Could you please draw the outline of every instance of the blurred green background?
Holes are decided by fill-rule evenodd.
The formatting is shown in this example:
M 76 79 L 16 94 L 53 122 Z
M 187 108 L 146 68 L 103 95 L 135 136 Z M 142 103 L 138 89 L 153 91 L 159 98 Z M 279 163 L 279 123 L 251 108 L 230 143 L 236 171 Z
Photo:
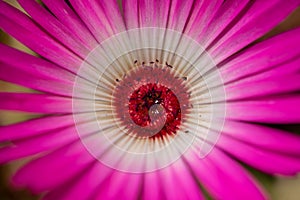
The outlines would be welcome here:
M 267 188 L 267 190 L 271 193 L 272 199 L 277 200 L 300 200 L 300 176 L 291 178 L 283 177 L 272 177 L 266 176 L 258 172 L 254 171 L 254 173 L 257 177 Z M 21 190 L 10 187 L 9 178 L 21 165 L 25 163 L 29 159 L 23 159 L 25 160 L 13 162 L 5 165 L 0 166 L 0 200 L 32 200 L 39 198 L 35 196 L 30 193 L 31 192 L 25 190 Z M 284 22 L 280 24 L 270 32 L 260 39 L 258 40 L 262 40 L 284 31 L 292 28 L 300 26 L 300 7 L 288 17 Z M 16 112 L 9 112 L 0 110 L 0 125 L 6 125 L 14 123 L 28 119 L 36 117 L 35 115 L 30 115 L 26 113 Z M 29 53 L 34 54 L 34 53 L 24 46 L 0 30 L 0 39 L 2 43 L 5 43 L 16 48 Z M 0 91 L 11 91 L 34 92 L 32 90 L 15 85 L 0 81 Z M 300 129 L 298 125 L 286 126 L 279 128 L 287 129 L 300 134 Z M 15 0 L 5 0 L 13 5 L 18 7 Z

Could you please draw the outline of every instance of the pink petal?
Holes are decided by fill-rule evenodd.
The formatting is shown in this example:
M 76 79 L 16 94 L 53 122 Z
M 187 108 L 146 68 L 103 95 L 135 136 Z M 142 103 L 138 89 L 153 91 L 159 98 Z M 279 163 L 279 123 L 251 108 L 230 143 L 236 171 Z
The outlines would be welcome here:
M 163 196 L 163 189 L 161 186 L 161 177 L 159 173 L 155 172 L 152 172 L 144 174 L 144 180 L 143 187 L 142 198 L 145 200 L 160 200 Z
M 249 5 L 249 1 L 247 0 L 228 0 L 224 2 L 216 1 L 214 1 L 219 3 L 215 5 L 215 9 L 211 11 L 213 14 L 210 18 L 206 19 L 206 21 L 205 25 L 201 25 L 204 27 L 197 27 L 197 23 L 202 23 L 198 21 L 194 21 L 194 25 L 192 28 L 192 33 L 197 39 L 200 43 L 206 46 L 208 46 L 213 40 L 222 35 L 221 33 L 226 30 L 226 27 L 229 27 L 242 11 L 246 9 Z M 209 1 L 210 4 L 216 4 L 213 2 Z M 206 16 L 202 16 L 203 19 Z M 201 31 L 198 30 L 200 29 Z
M 201 190 L 200 190 L 195 178 L 192 173 L 182 159 L 179 159 L 174 163 L 166 168 L 162 169 L 158 172 L 160 178 L 161 186 L 163 189 L 165 193 L 165 199 L 170 199 L 168 200 L 177 199 L 204 199 L 203 195 L 201 194 Z
M 76 126 L 73 124 L 65 127 L 61 127 L 53 129 L 53 127 L 48 131 L 41 132 L 33 137 L 29 137 L 19 140 L 15 140 L 10 144 L 0 149 L 0 163 L 6 162 L 24 157 L 25 157 L 48 151 L 54 150 L 58 148 L 76 141 L 81 139 L 83 137 L 90 137 L 99 132 L 99 127 L 94 125 L 95 123 L 92 116 L 87 116 L 84 120 L 80 122 L 76 122 Z M 87 130 L 84 132 L 80 132 L 80 138 L 76 130 Z M 54 123 L 53 120 L 49 122 Z
M 71 113 L 72 113 L 72 99 L 70 98 L 65 98 L 51 95 L 43 94 L 20 93 L 6 93 L 0 92 L 0 109 L 6 110 L 25 111 L 25 112 L 58 114 Z
M 279 154 L 279 153 L 258 148 L 257 146 L 253 146 L 240 141 L 230 137 L 224 134 L 220 136 L 220 138 L 216 145 L 232 155 L 240 160 L 245 163 L 266 173 L 273 174 L 294 175 L 298 173 L 300 169 L 300 161 L 299 156 L 295 157 L 284 154 Z
M 4 163 L 24 157 L 33 155 L 47 151 L 53 150 L 65 145 L 75 140 L 79 139 L 79 138 L 76 132 L 76 128 L 73 126 L 64 128 L 53 130 L 34 137 L 35 138 L 27 138 L 21 141 L 15 141 L 14 144 L 6 146 L 0 149 L 0 163 Z
M 67 183 L 77 175 L 81 173 L 87 173 L 86 169 L 90 168 L 95 160 L 87 151 L 83 145 L 80 140 L 76 140 L 76 142 L 69 144 L 58 149 L 52 152 L 30 162 L 17 171 L 12 180 L 13 186 L 20 188 L 27 188 L 36 193 L 41 193 L 48 190 L 52 190 L 61 186 L 65 183 Z M 103 173 L 100 170 L 99 173 Z
M 47 61 L 25 53 L 5 45 L 0 44 L 0 79 L 34 89 L 61 95 L 66 96 L 71 96 L 73 91 L 73 82 L 76 76 L 58 66 Z
M 5 141 L 16 140 L 25 138 L 29 138 L 33 136 L 36 136 L 49 131 L 69 126 L 74 124 L 74 120 L 72 115 L 66 115 L 64 116 L 49 116 L 41 118 L 29 120 L 24 122 L 19 123 L 0 127 L 0 141 Z
M 262 199 L 266 199 L 261 189 L 245 169 L 221 151 L 215 148 L 204 158 L 202 160 L 196 152 L 190 152 L 184 157 L 199 180 L 205 187 L 214 198 L 215 199 L 255 199 L 257 200 Z
M 194 1 L 192 0 L 188 0 L 184 1 L 180 0 L 174 0 L 176 1 L 171 1 L 170 15 L 169 16 L 168 24 L 167 28 L 181 32 L 183 31 L 185 27 L 189 17 L 192 12 L 192 8 L 196 6 L 196 7 L 198 6 L 194 4 L 199 4 L 198 1 L 194 3 Z
M 139 21 L 138 0 L 124 0 L 123 2 L 122 0 L 122 5 L 124 12 L 124 19 L 126 26 L 127 30 L 137 28 L 139 27 Z
M 279 0 L 275 0 L 271 2 L 267 1 L 253 1 L 250 3 L 251 5 L 245 14 L 240 16 L 241 17 L 219 40 L 214 43 L 212 48 L 209 51 L 213 57 L 216 63 L 218 63 L 241 49 L 265 34 L 282 21 L 295 9 L 300 5 L 300 2 L 297 0 L 292 0 L 287 3 L 284 1 Z M 209 35 L 209 33 L 205 33 Z
M 35 1 L 22 0 L 18 0 L 19 3 L 22 7 L 32 18 L 35 22 L 41 26 L 54 38 L 63 44 L 77 54 L 83 58 L 85 58 L 87 55 L 92 49 L 92 47 L 89 47 L 85 42 L 81 42 L 75 35 L 72 31 L 67 28 L 56 18 L 48 11 Z
M 226 99 L 229 100 L 235 100 L 239 99 L 252 98 L 260 96 L 266 96 L 270 95 L 287 93 L 295 91 L 295 92 L 300 90 L 300 75 L 296 74 L 297 75 L 283 76 L 273 77 L 262 80 L 260 80 L 256 81 L 254 77 L 251 82 L 242 83 L 231 85 L 226 85 Z
M 0 80 L 2 80 L 13 83 L 33 89 L 35 89 L 40 91 L 47 92 L 64 96 L 72 96 L 72 88 L 70 84 L 68 84 L 62 83 L 56 80 L 46 80 L 50 78 L 44 77 L 42 77 L 37 74 L 33 74 L 33 73 L 20 70 L 14 66 L 6 64 L 4 64 L 0 62 Z
M 32 74 L 32 76 L 37 75 L 46 79 L 55 80 L 62 83 L 67 84 L 73 84 L 73 83 L 75 79 L 75 75 L 66 70 L 62 69 L 61 67 L 41 58 L 25 53 L 19 50 L 13 48 L 9 46 L 2 44 L 0 44 L 0 58 L 1 64 L 2 62 L 5 67 L 5 64 L 13 66 L 22 72 L 26 72 Z M 17 58 L 19 59 L 14 59 Z
M 267 123 L 283 123 L 281 124 L 290 123 L 300 123 L 300 97 L 296 95 L 294 96 L 290 95 L 290 96 L 277 97 L 271 98 L 266 98 L 258 100 L 247 101 L 235 102 L 231 102 L 227 103 L 227 118 L 245 121 L 249 121 Z
M 109 1 L 109 4 L 108 3 L 92 0 L 88 1 L 82 0 L 70 0 L 71 3 L 74 9 L 83 21 L 99 43 L 106 39 L 112 35 L 126 30 L 120 13 L 118 10 L 119 8 L 116 1 Z
M 6 32 L 11 35 L 34 51 L 53 62 L 73 72 L 78 71 L 76 70 L 81 64 L 82 60 L 71 52 L 45 33 L 31 21 L 29 17 L 18 10 L 9 5 L 2 1 L 0 1 L 0 27 Z M 36 38 L 33 41 L 32 38 Z
M 93 36 L 82 21 L 81 20 L 67 4 L 64 0 L 55 0 L 57 1 L 49 0 L 42 0 L 42 1 L 51 11 L 59 20 L 62 24 L 63 24 L 70 30 L 71 30 L 74 35 L 79 38 L 79 40 L 83 42 L 88 45 L 91 49 L 95 48 L 98 44 L 94 37 Z
M 300 48 L 298 44 L 300 41 L 300 28 L 299 28 L 281 34 L 257 44 L 240 53 L 231 60 L 223 65 L 220 66 L 220 70 L 225 83 L 231 81 L 235 81 L 242 78 L 269 70 L 279 68 L 285 66 L 285 71 L 290 71 L 288 69 L 295 70 L 297 64 L 299 70 L 299 59 L 295 59 L 300 55 Z M 293 49 L 293 51 L 286 52 L 288 49 Z M 298 60 L 298 61 L 293 62 L 293 60 Z
M 98 190 L 99 192 L 95 195 L 95 199 L 123 199 L 125 200 L 138 199 L 141 191 L 142 181 L 143 174 L 136 174 L 126 173 L 117 171 L 113 171 L 115 172 L 110 176 L 99 186 Z
M 196 39 L 199 35 L 201 33 L 205 31 L 208 27 L 209 22 L 213 19 L 218 10 L 220 9 L 223 2 L 222 1 L 214 0 L 204 0 L 200 1 L 195 1 L 192 12 L 190 14 L 189 20 L 188 20 L 186 25 L 185 32 L 186 33 L 191 37 Z M 197 40 L 200 44 L 204 44 L 203 43 L 201 39 Z M 173 16 L 176 17 L 176 16 L 177 15 Z
M 258 81 L 262 81 L 266 79 L 272 79 L 272 78 L 276 79 L 283 76 L 285 77 L 292 76 L 296 74 L 300 71 L 300 61 L 299 57 L 298 59 L 295 58 L 281 64 L 280 65 L 272 66 L 272 68 L 262 69 L 261 71 L 257 72 L 253 71 L 255 72 L 252 74 L 247 75 L 239 77 L 231 77 L 232 80 L 236 78 L 239 78 L 236 80 L 231 82 L 229 77 L 223 77 L 230 81 L 230 82 L 224 84 L 227 86 L 233 86 L 243 84 L 248 84 L 252 82 Z M 244 70 L 247 71 L 247 70 L 248 69 Z
M 44 200 L 50 200 L 57 199 L 55 200 L 63 199 L 61 200 L 68 199 L 75 199 L 86 200 L 95 199 L 95 195 L 96 195 L 101 187 L 107 185 L 106 180 L 108 177 L 112 176 L 113 169 L 111 169 L 103 165 L 98 161 L 94 160 L 95 161 L 85 168 L 78 168 L 81 170 L 71 178 L 71 182 L 66 182 L 62 185 L 58 185 L 52 190 L 43 197 Z M 73 167 L 72 165 L 67 167 Z
M 161 1 L 157 0 L 150 1 L 142 0 L 125 0 L 121 2 L 123 7 L 124 13 L 124 20 L 126 24 L 126 28 L 128 29 L 132 29 L 142 27 L 160 27 L 164 28 L 167 27 L 169 12 L 171 4 L 170 0 Z
M 223 128 L 222 133 L 226 137 L 231 137 L 247 144 L 252 145 L 257 148 L 260 148 L 274 152 L 282 153 L 292 155 L 300 155 L 300 136 L 284 131 L 277 129 L 271 128 L 264 126 L 250 124 L 248 123 L 238 122 L 227 120 Z

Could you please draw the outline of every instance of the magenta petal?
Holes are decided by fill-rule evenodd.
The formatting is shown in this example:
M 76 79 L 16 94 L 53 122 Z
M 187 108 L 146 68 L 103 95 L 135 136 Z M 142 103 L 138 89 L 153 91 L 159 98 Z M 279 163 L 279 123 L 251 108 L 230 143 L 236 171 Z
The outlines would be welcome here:
M 72 95 L 72 87 L 73 86 L 68 83 L 63 83 L 59 81 L 51 79 L 49 81 L 49 78 L 40 76 L 36 73 L 36 74 L 18 69 L 19 67 L 14 66 L 6 64 L 4 64 L 0 62 L 0 80 L 2 80 L 17 84 L 23 86 L 45 92 L 71 97 Z
M 170 12 L 171 14 L 169 17 L 168 24 L 167 28 L 181 32 L 183 31 L 185 27 L 187 22 L 190 15 L 193 11 L 192 9 L 198 6 L 194 4 L 198 4 L 199 1 L 195 2 L 192 0 L 188 0 L 184 1 L 180 0 L 174 0 L 176 1 L 172 1 Z
M 28 16 L 24 14 L 20 11 L 13 7 L 8 5 L 4 2 L 0 0 L 0 27 L 6 32 L 11 35 L 34 51 L 53 62 L 71 71 L 76 72 L 76 70 L 81 64 L 82 60 L 60 44 L 52 38 L 45 33 L 30 20 Z M 32 38 L 36 38 L 33 41 Z
M 148 173 L 144 174 L 144 175 L 143 194 L 142 198 L 145 200 L 159 200 L 164 196 L 163 192 L 163 188 L 161 186 L 161 177 L 159 173 L 155 172 L 150 172 L 152 173 Z M 151 190 L 148 189 L 151 188 Z
M 298 173 L 300 169 L 300 161 L 299 156 L 295 157 L 283 154 L 279 154 L 275 152 L 262 149 L 258 148 L 257 146 L 253 146 L 245 143 L 241 141 L 235 139 L 224 134 L 220 138 L 217 144 L 217 146 L 221 148 L 237 158 L 243 162 L 266 173 L 273 174 L 294 175 Z
M 20 93 L 1 93 L 0 91 L 0 109 L 5 110 L 25 111 L 26 112 L 58 114 L 68 113 L 72 113 L 72 99 L 43 94 Z
M 201 1 L 195 1 L 195 5 L 193 5 L 193 9 L 189 18 L 189 20 L 186 25 L 185 32 L 186 33 L 190 36 L 197 39 L 198 38 L 200 33 L 204 32 L 208 27 L 208 25 L 213 18 L 214 16 L 220 8 L 223 2 L 222 1 L 214 0 L 203 0 Z M 203 40 L 199 38 L 198 42 L 203 45 Z M 211 34 L 210 37 L 212 37 Z
M 266 199 L 261 189 L 246 170 L 236 162 L 229 157 L 217 148 L 215 148 L 204 158 L 200 158 L 197 154 L 200 152 L 189 152 L 185 157 L 187 163 L 191 168 L 199 180 L 209 192 L 215 199 L 252 199 L 261 200 Z
M 63 199 L 61 200 L 68 199 L 74 199 L 87 200 L 94 199 L 97 192 L 98 192 L 102 185 L 108 185 L 106 181 L 108 177 L 112 176 L 113 169 L 111 169 L 103 165 L 96 160 L 89 166 L 85 168 L 79 168 L 80 172 L 73 177 L 71 182 L 67 182 L 61 186 L 57 187 L 42 198 L 45 200 L 50 200 L 57 199 L 55 200 Z M 68 167 L 73 167 L 72 165 Z M 113 186 L 116 187 L 118 186 Z
M 79 38 L 79 40 L 83 42 L 88 45 L 89 48 L 92 49 L 98 45 L 98 43 L 82 21 L 67 4 L 64 0 L 55 0 L 57 1 L 49 0 L 42 0 L 42 1 L 51 11 L 59 20 L 62 24 L 63 24 L 70 30 L 71 30 L 74 35 Z
M 123 2 L 122 0 L 122 5 L 124 12 L 124 19 L 126 26 L 127 29 L 130 30 L 128 29 L 138 28 L 139 26 L 139 19 L 138 4 L 138 0 L 124 0 Z
M 41 193 L 48 190 L 51 190 L 60 186 L 69 181 L 81 172 L 86 172 L 85 170 L 90 166 L 92 166 L 94 159 L 87 151 L 81 142 L 78 139 L 76 142 L 65 146 L 39 158 L 30 162 L 21 168 L 14 176 L 12 181 L 15 186 L 21 188 L 27 188 L 36 193 Z M 103 173 L 100 170 L 99 173 Z
M 120 32 L 126 30 L 120 13 L 118 10 L 118 6 L 116 1 L 109 1 L 109 9 L 107 3 L 93 0 L 88 1 L 82 0 L 70 0 L 71 3 L 74 9 L 86 25 L 90 31 L 92 33 L 99 43 L 103 41 L 112 35 Z
M 300 89 L 300 75 L 292 75 L 288 76 L 278 76 L 268 78 L 261 80 L 256 81 L 254 76 L 251 82 L 241 83 L 230 85 L 226 85 L 226 96 L 227 100 L 235 100 L 239 99 L 252 98 L 262 96 L 275 95 L 286 93 L 299 91 Z
M 103 182 L 103 184 L 99 186 L 98 191 L 95 196 L 94 199 L 123 199 L 125 200 L 138 199 L 141 191 L 140 191 L 142 183 L 142 180 L 143 174 L 135 174 L 120 172 L 116 170 Z
M 42 77 L 46 80 L 55 80 L 56 82 L 60 82 L 66 84 L 72 84 L 75 79 L 75 75 L 66 70 L 61 68 L 61 67 L 41 58 L 28 54 L 3 44 L 0 44 L 0 56 L 1 66 L 10 65 L 19 70 L 20 72 L 29 73 L 33 76 Z M 5 69 L 8 70 L 10 69 Z
M 246 9 L 246 7 L 250 5 L 248 0 L 228 0 L 224 2 L 216 1 L 214 1 L 218 3 L 216 9 L 212 10 L 215 14 L 209 18 L 209 20 L 206 25 L 201 28 L 202 31 L 200 33 L 196 31 L 201 27 L 197 27 L 197 23 L 201 23 L 199 19 L 199 21 L 195 21 L 195 24 L 192 31 L 195 32 L 194 35 L 196 34 L 197 41 L 198 41 L 202 44 L 207 47 L 210 43 L 220 35 L 222 35 L 222 31 L 225 31 L 225 28 L 231 24 L 234 20 L 234 19 L 238 17 L 242 10 Z M 209 4 L 214 4 L 214 2 L 210 1 L 209 0 Z M 204 17 L 206 16 L 201 16 Z
M 297 0 L 292 0 L 287 3 L 281 0 L 274 0 L 270 2 L 268 1 L 252 1 L 249 10 L 243 15 L 241 19 L 234 24 L 234 26 L 223 35 L 220 40 L 217 41 L 209 51 L 212 55 L 217 63 L 223 60 L 257 39 L 262 36 L 286 18 L 288 14 L 289 14 L 300 5 L 300 2 Z
M 157 27 L 166 28 L 167 26 L 169 16 L 169 12 L 171 5 L 172 5 L 170 0 L 161 1 L 157 0 L 150 1 L 142 0 L 125 0 L 121 2 L 123 7 L 124 13 L 124 20 L 126 24 L 126 28 L 129 29 L 137 28 L 142 27 Z
M 300 48 L 298 44 L 300 41 L 300 28 L 298 28 L 293 30 L 286 32 L 274 37 L 257 44 L 243 51 L 236 56 L 231 60 L 223 65 L 220 66 L 220 70 L 225 83 L 232 81 L 234 81 L 269 70 L 278 68 L 284 71 L 283 68 L 287 72 L 292 71 L 296 68 L 300 69 L 299 64 L 299 58 Z M 286 54 L 287 49 L 293 49 L 293 50 Z
M 294 96 L 290 95 L 291 96 L 286 96 L 270 98 L 266 98 L 262 99 L 249 101 L 231 102 L 227 103 L 227 118 L 232 119 L 245 121 L 249 121 L 267 123 L 283 123 L 281 124 L 290 123 L 300 123 L 300 97 L 297 95 Z
M 92 49 L 92 47 L 88 47 L 88 46 L 85 42 L 81 42 L 78 38 L 74 36 L 77 34 L 72 33 L 72 31 L 68 29 L 58 20 L 49 12 L 38 3 L 36 1 L 18 0 L 19 3 L 24 9 L 32 18 L 32 19 L 45 29 L 48 33 L 67 47 L 69 48 L 83 58 L 85 58 Z
M 0 163 L 4 163 L 24 157 L 34 155 L 39 153 L 56 149 L 69 143 L 77 139 L 79 139 L 74 126 L 53 130 L 35 137 L 33 138 L 27 138 L 21 141 L 15 141 L 13 145 L 9 145 L 2 148 L 0 148 Z
M 76 76 L 54 64 L 42 59 L 25 53 L 5 45 L 0 44 L 0 79 L 34 89 L 46 92 L 57 94 L 64 96 L 72 96 L 73 88 L 73 81 Z
M 63 116 L 49 116 L 41 118 L 29 120 L 24 122 L 19 123 L 6 126 L 1 126 L 0 129 L 0 141 L 4 141 L 17 140 L 25 138 L 29 138 L 33 136 L 36 136 L 41 134 L 52 130 L 69 126 L 74 125 L 74 120 L 72 115 L 67 115 Z
M 223 128 L 223 132 L 221 133 L 240 141 L 254 146 L 257 148 L 262 148 L 274 152 L 282 153 L 292 155 L 300 155 L 300 136 L 284 131 L 264 126 L 250 124 L 246 123 L 227 120 Z
M 177 161 L 167 168 L 163 169 L 160 171 L 158 173 L 161 178 L 161 186 L 165 192 L 165 199 L 170 199 L 168 200 L 177 199 L 195 199 L 195 200 L 199 199 L 204 199 L 204 198 L 198 186 L 195 178 L 189 169 L 183 161 L 182 159 L 177 160 Z M 171 191 L 173 192 L 168 192 Z

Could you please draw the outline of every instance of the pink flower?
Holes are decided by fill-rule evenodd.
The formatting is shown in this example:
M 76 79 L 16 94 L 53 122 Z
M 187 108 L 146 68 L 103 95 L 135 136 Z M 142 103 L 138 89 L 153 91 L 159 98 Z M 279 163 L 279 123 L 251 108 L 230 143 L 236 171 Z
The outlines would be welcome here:
M 73 199 L 205 199 L 200 184 L 214 199 L 266 199 L 267 195 L 241 163 L 248 165 L 268 174 L 295 175 L 300 171 L 300 136 L 271 127 L 267 124 L 293 124 L 300 123 L 299 71 L 300 67 L 300 29 L 296 28 L 258 43 L 258 39 L 287 17 L 300 4 L 299 0 L 281 1 L 207 0 L 195 1 L 123 0 L 121 10 L 116 1 L 76 0 L 43 0 L 44 7 L 35 1 L 17 0 L 29 16 L 4 2 L 0 2 L 0 25 L 3 30 L 36 52 L 40 56 L 33 56 L 5 45 L 0 44 L 0 79 L 40 91 L 39 93 L 0 93 L 0 109 L 44 114 L 43 117 L 0 128 L 0 141 L 7 145 L 0 148 L 0 162 L 4 163 L 32 155 L 36 157 L 21 168 L 12 178 L 14 186 L 28 189 L 37 194 L 44 194 L 43 200 Z

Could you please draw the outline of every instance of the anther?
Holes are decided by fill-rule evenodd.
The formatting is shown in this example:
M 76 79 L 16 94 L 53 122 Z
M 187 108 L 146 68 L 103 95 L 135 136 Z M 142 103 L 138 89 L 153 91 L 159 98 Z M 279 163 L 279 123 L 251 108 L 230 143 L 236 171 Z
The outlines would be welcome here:
M 166 66 L 170 68 L 173 68 L 173 66 L 168 64 L 168 62 L 166 62 Z

